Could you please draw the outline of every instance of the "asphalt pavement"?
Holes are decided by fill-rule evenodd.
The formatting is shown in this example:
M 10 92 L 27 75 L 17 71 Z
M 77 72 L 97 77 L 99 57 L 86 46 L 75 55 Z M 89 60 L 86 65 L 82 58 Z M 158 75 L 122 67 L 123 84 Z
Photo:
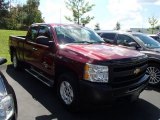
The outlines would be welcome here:
M 31 76 L 27 73 L 23 71 L 15 71 L 10 64 L 7 66 L 1 66 L 1 70 L 7 79 L 8 81 L 15 91 L 17 97 L 18 107 L 18 120 L 160 120 L 160 88 L 152 88 L 150 87 L 143 91 L 140 96 L 140 99 L 136 102 L 131 105 L 126 104 L 110 107 L 99 108 L 93 109 L 95 107 L 84 109 L 77 113 L 72 113 L 66 110 L 59 101 L 55 91 Z

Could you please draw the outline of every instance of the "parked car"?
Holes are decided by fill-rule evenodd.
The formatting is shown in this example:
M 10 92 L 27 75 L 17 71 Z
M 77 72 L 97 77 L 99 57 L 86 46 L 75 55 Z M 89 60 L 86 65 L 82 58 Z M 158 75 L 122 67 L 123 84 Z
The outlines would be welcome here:
M 151 75 L 150 76 L 149 84 L 155 86 L 159 85 L 160 83 L 160 53 L 159 55 L 160 49 L 160 43 L 159 43 L 150 37 L 142 33 L 134 32 L 129 32 L 131 33 L 119 31 L 97 31 L 98 34 L 108 43 L 109 43 L 122 46 L 130 49 L 134 49 L 139 51 L 148 55 L 149 59 L 149 65 L 147 69 L 147 74 Z
M 44 83 L 49 86 L 57 85 L 57 93 L 62 103 L 68 108 L 72 110 L 79 108 L 81 103 L 85 102 L 92 103 L 95 105 L 111 104 L 121 98 L 131 101 L 137 100 L 140 93 L 141 93 L 148 83 L 149 76 L 146 73 L 147 64 L 148 58 L 147 56 L 139 52 L 107 44 L 93 31 L 88 28 L 81 26 L 74 25 L 54 24 L 45 24 L 34 24 L 30 26 L 27 36 L 10 36 L 9 45 L 10 50 L 11 60 L 15 69 L 17 69 L 20 67 L 25 69 L 29 73 Z
M 8 83 L 6 79 L 2 73 L 1 71 L 0 73 L 0 120 L 17 120 L 17 103 L 15 93 L 13 89 Z M 0 65 L 4 64 L 7 60 L 3 58 L 0 58 Z
M 160 36 L 159 36 L 156 34 L 148 34 L 148 36 L 152 37 L 154 39 L 159 42 L 160 42 Z

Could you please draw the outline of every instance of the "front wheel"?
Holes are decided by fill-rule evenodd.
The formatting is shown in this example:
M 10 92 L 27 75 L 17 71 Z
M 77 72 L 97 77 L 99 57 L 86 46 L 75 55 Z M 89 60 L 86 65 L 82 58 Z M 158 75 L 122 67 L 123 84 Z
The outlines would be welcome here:
M 160 83 L 160 69 L 159 65 L 155 64 L 150 64 L 152 65 L 149 65 L 146 72 L 149 76 L 150 77 L 149 82 L 150 85 L 155 86 L 159 85 Z
M 70 110 L 72 111 L 77 110 L 78 100 L 78 89 L 77 82 L 75 78 L 72 74 L 64 74 L 60 76 L 58 80 L 57 89 L 57 93 L 61 101 L 65 106 L 66 107 Z

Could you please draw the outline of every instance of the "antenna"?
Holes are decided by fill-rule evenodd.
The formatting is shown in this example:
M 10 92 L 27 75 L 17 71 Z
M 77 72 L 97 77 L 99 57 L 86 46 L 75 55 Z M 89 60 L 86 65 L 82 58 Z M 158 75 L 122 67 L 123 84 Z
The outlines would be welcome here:
M 11 12 L 11 2 L 13 1 L 9 0 L 9 9 Z
M 60 9 L 60 25 L 61 23 L 61 7 Z

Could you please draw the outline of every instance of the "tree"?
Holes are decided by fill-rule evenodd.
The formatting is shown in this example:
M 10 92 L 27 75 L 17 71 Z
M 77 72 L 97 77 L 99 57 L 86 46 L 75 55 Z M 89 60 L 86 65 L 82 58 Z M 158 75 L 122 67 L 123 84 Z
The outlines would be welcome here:
M 100 26 L 98 22 L 95 26 L 95 29 L 93 30 L 100 30 Z
M 153 16 L 150 18 L 148 18 L 148 21 L 151 26 L 152 31 L 152 35 L 155 28 L 155 26 L 158 22 L 158 20 Z
M 159 25 L 155 27 L 155 29 L 160 30 L 160 25 Z
M 41 13 L 38 9 L 40 3 L 39 1 L 41 0 L 27 0 L 27 4 L 23 5 L 24 6 L 17 4 L 17 5 L 13 7 L 14 6 L 10 6 L 10 10 L 9 7 L 9 3 L 10 5 L 12 4 L 8 2 L 4 2 L 7 0 L 0 0 L 0 28 L 9 29 L 23 29 L 27 28 L 30 24 L 40 22 L 44 22 L 43 18 L 42 17 Z M 12 2 L 11 0 L 9 1 Z
M 13 8 L 10 8 L 9 16 L 6 20 L 7 25 L 6 26 L 7 29 L 13 29 L 11 30 L 16 29 L 17 29 L 18 22 L 17 19 L 17 12 L 18 12 L 16 7 L 11 7 Z
M 72 11 L 72 16 L 74 17 L 66 16 L 64 17 L 69 21 L 73 22 L 77 24 L 80 24 L 85 26 L 87 24 L 93 19 L 95 18 L 93 16 L 91 17 L 87 15 L 84 15 L 87 13 L 92 10 L 93 6 L 96 6 L 93 4 L 90 5 L 89 2 L 85 2 L 85 0 L 67 0 L 65 3 L 67 8 Z
M 0 0 L 0 10 L 7 10 L 9 7 L 9 2 L 5 2 L 5 0 Z
M 38 22 L 43 22 L 42 16 L 40 11 L 38 9 L 40 3 L 39 0 L 27 0 L 27 4 L 23 6 L 23 10 L 25 11 L 26 15 L 25 17 L 24 15 L 24 18 L 23 23 L 28 26 L 28 25 Z
M 6 20 L 9 16 L 8 17 L 9 13 L 8 9 L 9 7 L 9 2 L 5 2 L 5 0 L 0 0 L 0 28 L 5 28 L 6 26 Z
M 138 31 L 138 32 L 142 32 L 140 28 Z
M 17 11 L 17 16 L 18 26 L 22 27 L 23 25 L 24 27 L 24 19 L 27 18 L 27 14 L 24 9 L 25 4 L 24 6 L 23 6 L 19 4 L 18 3 L 17 8 L 16 6 L 18 13 Z
M 119 22 L 117 22 L 116 25 L 115 30 L 120 30 L 121 26 Z

